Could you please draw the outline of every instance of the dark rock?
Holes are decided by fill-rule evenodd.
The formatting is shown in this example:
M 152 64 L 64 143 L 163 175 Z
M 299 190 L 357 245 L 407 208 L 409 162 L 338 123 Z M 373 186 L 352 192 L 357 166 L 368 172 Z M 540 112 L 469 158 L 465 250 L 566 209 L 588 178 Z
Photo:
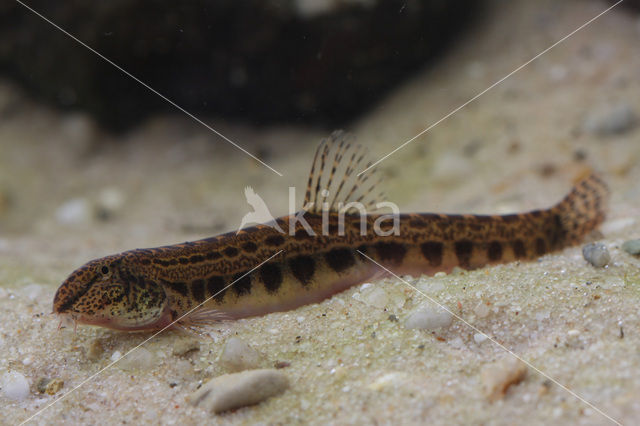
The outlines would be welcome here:
M 480 0 L 453 2 L 432 0 L 416 2 L 381 0 L 369 2 L 325 2 L 203 0 L 194 2 L 152 3 L 115 0 L 107 2 L 49 2 L 34 0 L 28 5 L 187 110 L 200 116 L 221 115 L 254 123 L 281 122 L 311 122 L 335 126 L 348 121 L 372 106 L 382 95 L 443 50 L 478 11 Z M 38 97 L 63 108 L 83 109 L 96 116 L 98 121 L 113 129 L 123 129 L 154 113 L 174 110 L 172 106 L 16 2 L 1 2 L 0 7 L 0 73 L 13 77 Z M 330 10 L 319 8 L 328 3 Z

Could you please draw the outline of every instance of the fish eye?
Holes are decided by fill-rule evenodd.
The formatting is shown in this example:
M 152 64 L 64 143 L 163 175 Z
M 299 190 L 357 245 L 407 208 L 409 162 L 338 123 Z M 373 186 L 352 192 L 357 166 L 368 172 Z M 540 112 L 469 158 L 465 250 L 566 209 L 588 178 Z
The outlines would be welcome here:
M 110 268 L 106 265 L 102 265 L 99 270 L 101 274 L 102 274 L 104 278 L 108 277 L 110 274 Z

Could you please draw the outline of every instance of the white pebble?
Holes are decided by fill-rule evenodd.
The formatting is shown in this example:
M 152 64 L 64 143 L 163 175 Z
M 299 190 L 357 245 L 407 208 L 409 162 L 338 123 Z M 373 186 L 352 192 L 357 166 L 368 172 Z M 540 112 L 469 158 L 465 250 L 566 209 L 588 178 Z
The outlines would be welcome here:
M 584 129 L 589 132 L 601 136 L 605 136 L 618 134 L 622 134 L 632 129 L 637 124 L 637 118 L 636 114 L 630 105 L 626 103 L 620 103 L 615 105 L 608 105 L 602 106 L 590 113 L 584 121 Z
M 381 309 L 386 307 L 389 302 L 388 296 L 385 290 L 380 286 L 368 286 L 363 289 L 358 293 L 354 294 L 354 298 L 370 306 L 376 307 Z
M 88 223 L 90 220 L 90 207 L 88 201 L 82 198 L 76 198 L 63 203 L 56 211 L 55 216 L 58 223 L 65 225 L 75 225 Z
M 448 341 L 448 344 L 452 347 L 456 349 L 465 349 L 466 347 L 462 338 L 458 337 L 457 337 Z
M 29 382 L 25 376 L 18 372 L 12 371 L 10 372 L 5 372 L 0 380 L 0 387 L 4 396 L 7 398 L 14 400 L 23 400 L 29 395 L 30 389 Z
M 112 353 L 111 357 L 111 361 L 116 361 L 122 357 L 122 355 L 120 351 L 116 351 Z
M 601 243 L 590 243 L 585 245 L 582 249 L 583 257 L 591 264 L 596 267 L 603 267 L 609 263 L 610 259 L 610 255 L 605 245 Z
M 409 314 L 405 322 L 405 327 L 409 329 L 414 329 L 433 330 L 449 326 L 452 322 L 453 317 L 451 313 L 439 307 L 435 307 L 430 305 L 421 307 Z
M 124 206 L 125 202 L 125 198 L 122 192 L 116 188 L 109 187 L 101 190 L 98 197 L 97 204 L 99 214 L 103 216 L 103 217 L 107 217 L 119 211 Z
M 263 358 L 260 353 L 243 340 L 236 337 L 230 337 L 227 341 L 219 357 L 218 362 L 226 371 L 235 372 L 253 369 L 259 367 Z
M 443 280 L 436 276 L 435 277 L 423 281 L 417 286 L 419 290 L 429 293 L 437 293 L 443 291 L 445 288 L 445 284 Z
M 477 343 L 481 343 L 487 340 L 487 336 L 485 334 L 479 333 L 475 333 L 473 337 L 474 337 L 474 341 Z
M 201 406 L 208 411 L 217 413 L 250 405 L 256 404 L 266 399 L 284 392 L 289 386 L 288 378 L 279 370 L 271 369 L 263 369 L 261 370 L 252 370 L 219 376 L 207 382 L 199 389 L 190 395 L 187 399 L 192 405 Z
M 489 313 L 489 307 L 484 301 L 480 301 L 476 306 L 474 309 L 474 313 L 480 318 L 482 318 L 486 317 Z

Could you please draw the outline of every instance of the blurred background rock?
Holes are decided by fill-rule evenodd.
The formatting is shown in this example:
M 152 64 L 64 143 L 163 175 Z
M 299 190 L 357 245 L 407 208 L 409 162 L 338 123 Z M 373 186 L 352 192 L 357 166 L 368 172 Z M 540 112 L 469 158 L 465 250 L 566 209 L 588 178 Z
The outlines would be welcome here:
M 477 19 L 483 9 L 481 0 L 447 1 L 339 0 L 231 0 L 175 2 L 116 0 L 101 2 L 32 0 L 26 4 L 192 113 L 204 116 L 220 116 L 254 124 L 317 124 L 334 127 L 347 123 L 373 107 L 376 101 L 407 77 L 433 60 Z M 60 108 L 86 111 L 105 127 L 112 130 L 124 130 L 150 115 L 171 110 L 171 106 L 71 39 L 16 2 L 0 3 L 0 75 L 12 78 L 36 98 Z

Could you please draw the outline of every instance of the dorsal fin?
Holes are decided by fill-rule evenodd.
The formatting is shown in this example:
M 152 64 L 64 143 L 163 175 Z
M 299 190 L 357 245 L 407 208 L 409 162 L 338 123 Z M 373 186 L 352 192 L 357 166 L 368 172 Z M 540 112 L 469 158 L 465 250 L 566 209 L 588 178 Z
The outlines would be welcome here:
M 317 148 L 309 175 L 303 208 L 310 212 L 321 214 L 324 202 L 328 206 L 330 211 L 338 212 L 342 208 L 349 203 L 356 202 L 361 203 L 367 211 L 376 210 L 376 204 L 384 197 L 379 187 L 380 181 L 376 174 L 375 168 L 360 176 L 356 175 L 358 171 L 371 166 L 372 162 L 368 158 L 366 147 L 355 143 L 352 135 L 339 130 L 334 132 L 327 138 L 323 139 Z M 349 211 L 354 210 L 353 206 Z

